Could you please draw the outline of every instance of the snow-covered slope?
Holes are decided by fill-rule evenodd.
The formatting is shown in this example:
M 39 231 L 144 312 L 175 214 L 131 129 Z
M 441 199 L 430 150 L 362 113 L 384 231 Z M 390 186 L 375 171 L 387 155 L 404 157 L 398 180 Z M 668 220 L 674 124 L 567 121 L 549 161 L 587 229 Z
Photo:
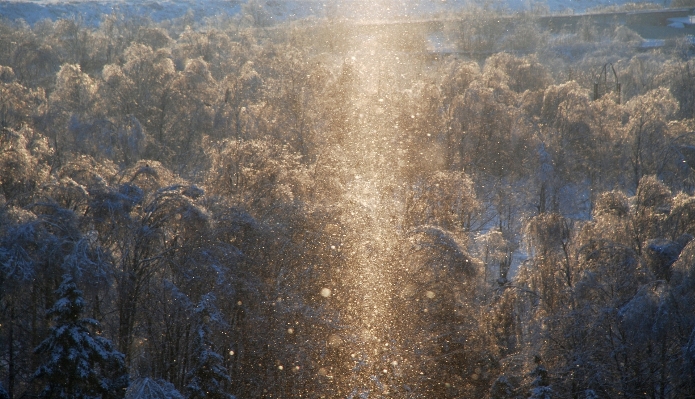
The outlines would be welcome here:
M 251 1 L 275 20 L 303 18 L 313 15 L 319 17 L 328 15 L 351 18 L 385 19 L 390 17 L 415 16 L 425 16 L 450 12 L 475 4 L 515 10 L 538 8 L 556 12 L 567 11 L 579 13 L 598 6 L 617 5 L 629 2 L 629 0 L 397 0 L 198 0 L 73 0 L 69 1 L 51 0 L 0 0 L 0 17 L 12 20 L 22 19 L 31 25 L 46 18 L 53 20 L 80 16 L 85 24 L 94 25 L 99 23 L 103 15 L 118 12 L 123 14 L 150 17 L 154 22 L 181 17 L 191 10 L 195 19 L 199 21 L 209 17 L 240 15 L 244 4 Z
M 231 1 L 217 0 L 207 0 L 203 2 L 198 2 L 186 0 L 162 1 L 122 1 L 118 0 L 48 1 L 23 1 L 0 1 L 0 15 L 10 20 L 22 19 L 28 23 L 33 24 L 44 19 L 54 20 L 63 18 L 80 17 L 84 23 L 90 25 L 99 24 L 103 15 L 118 12 L 128 15 L 148 16 L 157 21 L 181 17 L 191 10 L 197 19 L 223 14 L 233 15 L 240 11 L 240 6 Z

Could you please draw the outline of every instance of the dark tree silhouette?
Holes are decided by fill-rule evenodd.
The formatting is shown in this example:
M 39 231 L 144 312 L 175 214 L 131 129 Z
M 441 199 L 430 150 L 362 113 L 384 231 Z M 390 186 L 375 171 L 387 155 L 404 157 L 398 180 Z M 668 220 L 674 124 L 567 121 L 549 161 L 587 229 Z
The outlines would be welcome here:
M 91 330 L 99 327 L 99 323 L 95 320 L 81 317 L 85 304 L 81 291 L 77 289 L 71 275 L 66 274 L 56 292 L 58 299 L 47 312 L 53 323 L 50 334 L 33 352 L 45 359 L 35 373 L 34 377 L 46 382 L 40 397 L 51 398 L 123 398 L 128 384 L 128 376 L 123 355 L 114 349 L 110 341 Z

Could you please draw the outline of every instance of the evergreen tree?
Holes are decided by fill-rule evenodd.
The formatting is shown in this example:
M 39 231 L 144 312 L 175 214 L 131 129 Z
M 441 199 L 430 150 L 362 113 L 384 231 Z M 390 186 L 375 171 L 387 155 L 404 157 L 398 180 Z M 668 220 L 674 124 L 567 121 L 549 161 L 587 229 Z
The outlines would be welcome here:
M 506 376 L 502 375 L 498 377 L 492 385 L 490 391 L 490 399 L 508 399 L 513 397 L 514 392 L 514 388 L 510 381 L 508 380 Z
M 81 292 L 76 286 L 71 275 L 65 273 L 63 280 L 56 293 L 59 298 L 47 312 L 47 317 L 51 318 L 54 324 L 48 337 L 33 351 L 44 358 L 44 362 L 35 373 L 34 377 L 45 381 L 45 386 L 40 396 L 46 398 L 70 398 L 74 399 L 89 398 L 123 398 L 129 382 L 123 355 L 114 349 L 110 341 L 93 333 L 90 328 L 98 328 L 99 324 L 95 319 L 81 318 L 85 303 Z
M 150 378 L 143 378 L 133 382 L 128 389 L 125 399 L 185 399 L 170 382 L 163 380 L 154 380 Z
M 226 368 L 223 363 L 223 357 L 214 350 L 214 345 L 210 338 L 211 332 L 209 325 L 210 321 L 217 319 L 218 315 L 215 309 L 209 309 L 210 305 L 208 302 L 214 301 L 214 296 L 210 294 L 204 296 L 196 308 L 195 311 L 198 317 L 198 328 L 195 336 L 194 351 L 194 356 L 196 360 L 195 366 L 188 374 L 188 384 L 186 387 L 190 399 L 232 399 L 236 397 L 225 392 L 225 385 L 231 382 L 231 379 Z
M 529 375 L 534 378 L 532 384 L 532 388 L 530 394 L 529 399 L 552 399 L 552 394 L 553 392 L 550 386 L 548 371 L 542 364 L 539 356 L 534 356 L 534 362 L 537 366 Z

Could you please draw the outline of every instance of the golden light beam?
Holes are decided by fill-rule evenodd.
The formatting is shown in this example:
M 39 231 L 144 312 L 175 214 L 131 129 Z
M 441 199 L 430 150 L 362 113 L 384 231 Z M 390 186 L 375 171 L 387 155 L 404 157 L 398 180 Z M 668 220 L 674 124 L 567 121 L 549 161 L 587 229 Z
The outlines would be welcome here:
M 394 260 L 398 258 L 398 231 L 403 205 L 398 195 L 400 180 L 398 130 L 395 126 L 392 92 L 396 89 L 384 77 L 395 68 L 408 68 L 408 57 L 393 50 L 388 37 L 377 32 L 358 32 L 352 32 L 353 42 L 346 54 L 345 67 L 350 69 L 354 75 L 353 87 L 349 90 L 350 122 L 345 140 L 340 147 L 346 167 L 352 178 L 345 186 L 342 201 L 348 209 L 342 222 L 351 232 L 347 240 L 352 243 L 349 258 L 350 267 L 345 273 L 348 289 L 347 316 L 351 321 L 355 336 L 347 361 L 353 364 L 352 375 L 343 377 L 343 394 L 349 397 L 366 391 L 378 395 L 385 395 L 394 390 L 398 367 L 407 361 L 403 359 L 404 350 L 398 346 L 396 318 L 408 316 L 399 313 L 396 302 L 399 266 Z M 361 1 L 361 13 L 371 20 L 383 20 L 392 17 L 392 2 L 383 0 Z

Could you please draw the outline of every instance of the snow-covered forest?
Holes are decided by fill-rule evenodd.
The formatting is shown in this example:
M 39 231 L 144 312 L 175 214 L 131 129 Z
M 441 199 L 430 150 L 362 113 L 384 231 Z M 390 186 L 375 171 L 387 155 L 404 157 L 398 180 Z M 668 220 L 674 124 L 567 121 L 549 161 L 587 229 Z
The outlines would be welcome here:
M 0 398 L 596 398 L 695 398 L 695 61 L 691 39 L 675 36 L 658 48 L 645 48 L 641 35 L 619 22 L 595 25 L 590 18 L 566 27 L 542 25 L 532 10 L 503 16 L 493 8 L 470 8 L 457 14 L 458 28 L 432 34 L 425 24 L 368 24 L 331 16 L 275 23 L 263 10 L 247 6 L 237 15 L 194 20 L 192 13 L 162 21 L 114 12 L 93 26 L 77 18 L 23 22 L 0 18 Z M 446 50 L 432 40 L 446 37 Z

